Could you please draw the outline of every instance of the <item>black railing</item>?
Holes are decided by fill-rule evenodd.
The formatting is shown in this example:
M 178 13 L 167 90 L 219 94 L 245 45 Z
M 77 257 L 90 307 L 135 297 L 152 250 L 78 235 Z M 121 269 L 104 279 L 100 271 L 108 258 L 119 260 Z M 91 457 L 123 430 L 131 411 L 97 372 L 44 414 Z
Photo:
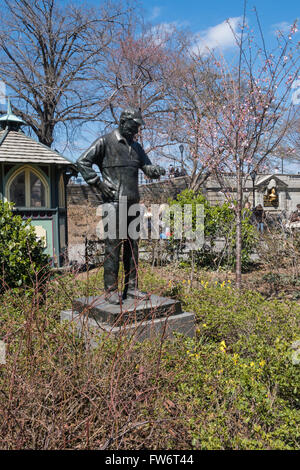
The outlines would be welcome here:
M 23 216 L 21 217 L 32 218 L 39 218 L 43 217 L 48 218 L 52 218 L 55 213 L 57 212 L 57 208 L 16 208 L 16 207 L 12 210 L 17 214 Z
M 139 183 L 140 185 L 145 184 L 157 183 L 158 182 L 163 181 L 176 179 L 182 177 L 186 177 L 189 175 L 185 174 L 169 174 L 167 171 L 166 175 L 160 176 L 160 178 L 158 179 L 152 179 L 147 177 L 142 173 L 140 173 L 139 178 Z
M 159 179 L 152 179 L 146 176 L 144 173 L 140 172 L 139 177 L 139 183 L 140 185 L 153 183 L 160 181 L 164 181 L 180 177 L 187 176 L 189 176 L 184 171 L 183 173 L 181 169 L 177 169 L 175 168 L 174 172 L 169 172 L 171 171 L 167 170 L 165 175 L 159 177 Z M 82 186 L 83 185 L 87 185 L 83 178 L 79 177 L 74 177 L 70 178 L 69 184 Z

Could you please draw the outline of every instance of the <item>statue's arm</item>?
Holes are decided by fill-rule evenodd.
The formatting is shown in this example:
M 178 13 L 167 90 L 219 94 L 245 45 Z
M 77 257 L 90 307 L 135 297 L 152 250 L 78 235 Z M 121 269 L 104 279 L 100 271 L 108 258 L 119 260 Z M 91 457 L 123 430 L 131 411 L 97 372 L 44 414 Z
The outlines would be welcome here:
M 104 151 L 104 138 L 98 138 L 78 159 L 76 163 L 78 170 L 86 182 L 91 185 L 96 185 L 100 180 L 99 176 L 93 168 L 93 164 L 101 165 L 103 159 Z
M 165 174 L 165 169 L 162 167 L 158 165 L 154 165 L 150 164 L 152 165 L 145 165 L 142 167 L 142 171 L 146 174 L 145 175 L 151 178 L 156 179 Z
M 141 164 L 141 168 L 145 175 L 151 178 L 156 179 L 165 174 L 166 172 L 164 168 L 158 165 L 152 165 L 151 161 L 147 155 L 144 151 L 140 145 L 139 147 L 139 153 Z
M 101 181 L 99 176 L 93 168 L 93 164 L 96 164 L 100 169 L 103 160 L 105 149 L 105 142 L 103 136 L 94 142 L 79 158 L 76 163 L 78 170 L 88 184 L 99 190 L 102 195 L 107 198 L 113 198 L 116 190 L 112 185 L 106 182 Z

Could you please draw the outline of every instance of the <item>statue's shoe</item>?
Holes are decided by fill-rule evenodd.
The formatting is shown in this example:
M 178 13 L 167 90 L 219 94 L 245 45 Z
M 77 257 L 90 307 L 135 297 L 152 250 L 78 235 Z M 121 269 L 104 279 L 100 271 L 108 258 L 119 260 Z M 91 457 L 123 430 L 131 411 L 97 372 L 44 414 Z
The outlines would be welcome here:
M 149 293 L 140 291 L 140 290 L 133 288 L 128 288 L 127 292 L 124 291 L 122 299 L 125 300 L 126 298 L 143 299 L 147 298 L 151 295 Z
M 109 292 L 105 293 L 105 300 L 109 303 L 113 305 L 119 305 L 122 303 L 122 299 L 119 293 L 115 291 L 111 292 Z

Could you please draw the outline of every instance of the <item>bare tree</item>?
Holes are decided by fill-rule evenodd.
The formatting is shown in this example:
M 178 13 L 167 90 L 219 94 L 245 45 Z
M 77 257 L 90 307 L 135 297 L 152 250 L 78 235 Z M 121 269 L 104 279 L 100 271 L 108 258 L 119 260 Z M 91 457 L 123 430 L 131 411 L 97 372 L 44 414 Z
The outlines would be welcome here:
M 146 124 L 145 128 L 139 137 L 148 152 L 155 151 L 159 154 L 165 146 L 170 144 L 170 137 L 167 131 L 170 118 L 170 103 L 166 98 L 168 94 L 169 75 L 172 71 L 169 64 L 171 56 L 176 55 L 177 33 L 175 28 L 167 31 L 144 24 L 142 16 L 134 12 L 109 47 L 104 68 L 97 70 L 99 85 L 105 87 L 107 102 L 106 125 L 116 124 L 120 113 L 121 109 L 127 106 L 133 106 L 141 109 Z
M 168 76 L 168 93 L 167 98 L 169 102 L 170 116 L 167 125 L 167 133 L 175 144 L 184 143 L 187 149 L 186 154 L 185 165 L 188 169 L 191 176 L 190 185 L 192 189 L 198 190 L 211 173 L 214 163 L 219 162 L 219 154 L 217 159 L 214 152 L 210 153 L 202 146 L 202 127 L 205 122 L 205 116 L 210 112 L 208 108 L 211 102 L 211 90 L 213 87 L 215 96 L 214 109 L 222 105 L 222 94 L 218 80 L 219 72 L 214 65 L 210 58 L 195 57 L 190 51 L 191 45 L 187 37 L 183 37 L 182 48 L 181 54 L 175 54 L 173 62 L 168 66 L 172 69 Z M 216 99 L 219 95 L 220 99 Z
M 100 114 L 103 97 L 93 78 L 95 68 L 100 67 L 103 61 L 106 49 L 110 43 L 116 26 L 121 17 L 122 12 L 121 7 L 108 4 L 100 10 L 84 9 L 70 4 L 64 7 L 59 6 L 59 0 L 3 0 L 6 7 L 1 9 L 0 44 L 0 79 L 4 81 L 13 97 L 14 112 L 28 123 L 42 143 L 51 146 L 54 140 L 54 131 L 66 127 L 71 123 L 89 119 Z

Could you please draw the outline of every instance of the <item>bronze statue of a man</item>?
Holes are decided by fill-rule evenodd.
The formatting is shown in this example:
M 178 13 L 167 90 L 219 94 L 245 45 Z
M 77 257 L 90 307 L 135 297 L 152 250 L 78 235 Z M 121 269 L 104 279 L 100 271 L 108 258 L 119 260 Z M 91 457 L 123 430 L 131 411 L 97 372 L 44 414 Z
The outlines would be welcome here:
M 138 170 L 140 169 L 149 177 L 155 179 L 166 173 L 161 166 L 153 165 L 140 144 L 134 139 L 140 126 L 144 124 L 140 110 L 133 108 L 128 108 L 121 113 L 119 127 L 113 131 L 97 139 L 77 160 L 77 166 L 85 181 L 100 191 L 104 203 L 109 203 L 113 205 L 117 224 L 117 236 L 113 238 L 108 235 L 105 240 L 104 283 L 106 300 L 113 304 L 119 304 L 121 300 L 118 291 L 118 281 L 119 261 L 121 244 L 123 243 L 123 258 L 125 277 L 125 284 L 123 298 L 136 295 L 137 289 L 138 241 L 131 238 L 128 233 L 128 227 L 133 218 L 128 216 L 127 221 L 127 237 L 121 236 L 119 232 L 119 213 L 121 205 L 120 200 L 127 199 L 127 211 L 131 205 L 139 202 L 138 179 Z M 102 176 L 101 181 L 99 176 L 92 167 L 94 163 L 98 166 Z

